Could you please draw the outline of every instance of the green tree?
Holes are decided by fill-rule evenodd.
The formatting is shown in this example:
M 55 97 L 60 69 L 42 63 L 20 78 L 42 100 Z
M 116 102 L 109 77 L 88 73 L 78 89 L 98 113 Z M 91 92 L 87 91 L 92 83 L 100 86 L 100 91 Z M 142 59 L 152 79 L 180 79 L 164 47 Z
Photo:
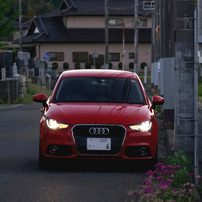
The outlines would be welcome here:
M 4 42 L 11 34 L 15 29 L 16 31 L 16 27 L 14 27 L 14 21 L 17 16 L 18 16 L 19 10 L 15 10 L 12 14 L 7 17 L 6 18 L 7 12 L 8 14 L 10 10 L 14 1 L 15 0 L 0 0 L 0 49 L 6 49 L 6 43 Z

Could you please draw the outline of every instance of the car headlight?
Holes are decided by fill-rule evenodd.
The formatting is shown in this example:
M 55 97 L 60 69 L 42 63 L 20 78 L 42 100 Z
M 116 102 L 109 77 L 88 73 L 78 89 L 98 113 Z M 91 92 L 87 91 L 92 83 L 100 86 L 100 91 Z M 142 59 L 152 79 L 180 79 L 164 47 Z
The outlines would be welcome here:
M 47 118 L 46 120 L 46 124 L 49 129 L 54 130 L 63 129 L 67 129 L 69 125 L 67 124 L 62 123 L 58 122 L 55 120 Z
M 150 132 L 152 127 L 152 122 L 153 121 L 149 120 L 138 124 L 136 124 L 129 126 L 130 129 L 134 131 L 135 131 Z

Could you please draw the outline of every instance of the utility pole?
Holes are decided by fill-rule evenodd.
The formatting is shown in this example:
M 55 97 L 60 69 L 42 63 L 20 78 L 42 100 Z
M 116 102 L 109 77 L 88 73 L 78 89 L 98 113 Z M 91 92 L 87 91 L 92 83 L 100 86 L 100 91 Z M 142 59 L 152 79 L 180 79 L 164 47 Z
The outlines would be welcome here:
M 22 7 L 21 0 L 19 0 L 19 50 L 21 53 L 22 49 Z
M 125 63 L 124 59 L 125 51 L 125 23 L 123 23 L 123 48 L 122 61 L 122 70 L 126 69 L 125 68 Z
M 198 21 L 197 16 L 198 11 L 197 4 L 198 0 L 175 0 L 175 30 L 174 34 L 175 46 L 175 79 L 176 83 L 175 90 L 175 127 L 174 131 L 175 139 L 175 151 L 184 150 L 185 152 L 193 161 L 192 163 L 195 175 L 195 183 L 197 186 L 198 182 L 197 176 L 198 174 L 198 61 L 197 57 L 198 49 Z
M 108 0 L 105 0 L 105 69 L 108 69 L 108 26 L 109 22 L 108 17 Z
M 175 89 L 175 84 L 174 57 L 173 44 L 171 40 L 171 39 L 173 35 L 173 31 L 171 32 L 170 30 L 174 30 L 174 14 L 173 3 L 169 0 L 161 0 L 159 1 L 160 11 L 160 15 L 159 19 L 160 23 L 159 22 L 160 28 L 160 68 L 161 66 L 160 73 L 160 95 L 162 95 L 163 96 L 165 101 L 163 107 L 164 111 L 163 116 L 164 123 L 166 127 L 167 126 L 174 128 L 174 112 L 175 98 L 173 95 L 173 89 Z
M 134 0 L 134 72 L 137 73 L 138 73 L 138 0 Z

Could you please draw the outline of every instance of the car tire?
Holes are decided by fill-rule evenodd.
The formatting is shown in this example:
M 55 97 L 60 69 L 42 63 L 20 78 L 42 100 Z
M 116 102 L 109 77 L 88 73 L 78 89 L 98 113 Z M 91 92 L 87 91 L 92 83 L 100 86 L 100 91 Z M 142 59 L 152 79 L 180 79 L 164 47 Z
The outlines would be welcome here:
M 154 171 L 155 169 L 155 165 L 157 164 L 158 158 L 158 150 L 156 150 L 156 154 L 154 158 L 150 159 L 145 160 L 147 159 L 141 160 L 140 161 L 140 167 L 142 171 L 147 172 L 149 170 L 150 170 Z
M 44 170 L 48 168 L 50 163 L 50 160 L 46 157 L 43 156 L 41 150 L 41 146 L 39 146 L 39 163 L 38 161 L 39 165 L 39 169 L 42 170 Z
M 158 160 L 158 149 L 156 149 L 156 154 L 154 158 L 152 159 L 150 159 L 150 168 L 151 170 L 155 170 L 155 165 L 157 164 Z

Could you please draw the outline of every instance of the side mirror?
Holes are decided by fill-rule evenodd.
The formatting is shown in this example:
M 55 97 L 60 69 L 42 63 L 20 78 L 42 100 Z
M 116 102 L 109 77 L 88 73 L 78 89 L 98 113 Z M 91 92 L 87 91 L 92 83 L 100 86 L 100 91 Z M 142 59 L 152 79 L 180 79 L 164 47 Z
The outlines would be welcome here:
M 43 94 L 37 94 L 33 96 L 33 101 L 42 103 L 44 108 L 46 105 L 47 98 L 45 94 L 41 93 Z
M 152 101 L 152 108 L 155 109 L 156 105 L 160 105 L 164 104 L 164 98 L 163 98 L 159 96 L 153 96 Z

